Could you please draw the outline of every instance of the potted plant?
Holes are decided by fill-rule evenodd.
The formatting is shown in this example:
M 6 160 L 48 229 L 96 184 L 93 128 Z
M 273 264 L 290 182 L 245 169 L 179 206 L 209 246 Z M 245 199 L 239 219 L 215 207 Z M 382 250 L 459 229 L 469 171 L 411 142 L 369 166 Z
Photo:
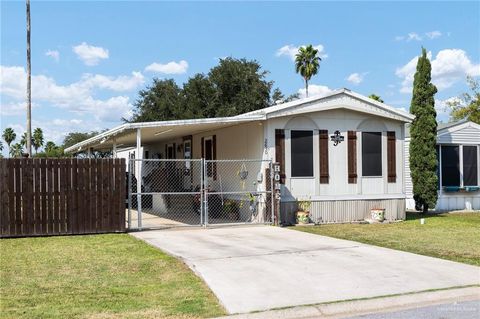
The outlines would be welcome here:
M 385 209 L 383 208 L 372 208 L 371 211 L 371 219 L 378 222 L 383 222 L 385 219 Z
M 310 220 L 309 216 L 309 212 L 311 205 L 311 201 L 307 200 L 300 200 L 302 201 L 297 201 L 297 205 L 298 209 L 296 213 L 296 219 L 298 224 L 308 224 Z
M 229 199 L 224 202 L 224 212 L 226 217 L 230 220 L 237 220 L 240 218 L 239 207 L 239 206 L 236 201 Z

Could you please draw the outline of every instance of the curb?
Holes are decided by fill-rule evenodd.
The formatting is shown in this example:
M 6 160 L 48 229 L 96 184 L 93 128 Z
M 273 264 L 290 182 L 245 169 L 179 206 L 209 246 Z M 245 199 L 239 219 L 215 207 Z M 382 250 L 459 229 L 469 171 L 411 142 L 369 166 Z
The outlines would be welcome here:
M 240 319 L 273 319 L 326 318 L 330 319 L 339 318 L 377 313 L 384 313 L 415 308 L 443 304 L 453 302 L 480 300 L 480 287 L 466 287 L 464 288 L 455 288 L 442 290 L 422 292 L 386 297 L 381 297 L 363 300 L 343 301 L 338 302 L 288 308 L 251 313 L 231 315 L 217 318 Z

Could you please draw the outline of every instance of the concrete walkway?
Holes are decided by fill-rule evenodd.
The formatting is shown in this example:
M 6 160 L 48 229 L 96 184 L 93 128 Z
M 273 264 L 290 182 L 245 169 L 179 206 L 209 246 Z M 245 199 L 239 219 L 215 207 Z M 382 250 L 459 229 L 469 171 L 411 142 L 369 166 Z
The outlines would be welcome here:
M 302 305 L 315 304 L 335 301 L 374 297 L 469 285 L 480 284 L 480 268 L 468 265 L 369 245 L 270 226 L 250 226 L 207 229 L 191 229 L 148 231 L 132 233 L 132 235 L 180 258 L 206 282 L 229 313 L 242 313 Z

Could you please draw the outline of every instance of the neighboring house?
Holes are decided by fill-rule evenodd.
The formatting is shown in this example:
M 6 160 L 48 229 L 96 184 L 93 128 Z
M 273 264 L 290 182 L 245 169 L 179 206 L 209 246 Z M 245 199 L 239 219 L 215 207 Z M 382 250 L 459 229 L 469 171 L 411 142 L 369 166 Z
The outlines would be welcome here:
M 113 149 L 115 154 L 127 157 L 129 153 L 137 158 L 222 159 L 260 159 L 278 161 L 281 167 L 282 219 L 287 222 L 292 218 L 297 199 L 306 199 L 312 201 L 310 216 L 313 222 L 342 222 L 362 220 L 369 216 L 371 208 L 385 208 L 387 220 L 405 219 L 404 150 L 405 124 L 412 121 L 412 115 L 346 89 L 341 89 L 322 97 L 312 97 L 281 104 L 233 117 L 138 123 L 126 123 L 66 149 L 69 153 L 91 149 Z M 238 178 L 238 172 L 222 171 L 218 167 L 213 175 L 209 173 L 209 183 L 212 190 L 222 187 L 216 175 L 222 175 L 223 185 L 228 185 L 228 179 Z M 120 146 L 137 148 L 121 152 L 115 152 Z
M 480 125 L 467 121 L 460 121 L 455 123 L 439 124 L 437 132 L 437 149 L 438 169 L 437 173 L 439 182 L 438 185 L 438 197 L 436 209 L 440 211 L 461 210 L 480 210 L 480 176 L 479 172 L 480 162 Z M 408 127 L 407 128 L 405 160 L 407 207 L 409 209 L 415 209 L 415 202 L 413 199 L 413 187 L 410 174 L 409 159 L 409 147 L 410 139 Z

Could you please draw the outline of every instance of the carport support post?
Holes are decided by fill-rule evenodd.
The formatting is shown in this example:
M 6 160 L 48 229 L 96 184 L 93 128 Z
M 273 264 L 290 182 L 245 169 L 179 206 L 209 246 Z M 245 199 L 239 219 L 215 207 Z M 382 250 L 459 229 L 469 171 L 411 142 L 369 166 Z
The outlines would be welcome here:
M 143 155 L 141 151 L 141 129 L 137 127 L 136 142 L 136 156 L 137 162 L 136 160 L 137 174 L 136 173 L 137 181 L 137 215 L 138 229 L 142 229 L 142 205 L 141 196 L 142 174 L 142 170 L 141 168 Z
M 117 158 L 117 147 L 116 138 L 113 138 L 112 156 L 113 158 Z

